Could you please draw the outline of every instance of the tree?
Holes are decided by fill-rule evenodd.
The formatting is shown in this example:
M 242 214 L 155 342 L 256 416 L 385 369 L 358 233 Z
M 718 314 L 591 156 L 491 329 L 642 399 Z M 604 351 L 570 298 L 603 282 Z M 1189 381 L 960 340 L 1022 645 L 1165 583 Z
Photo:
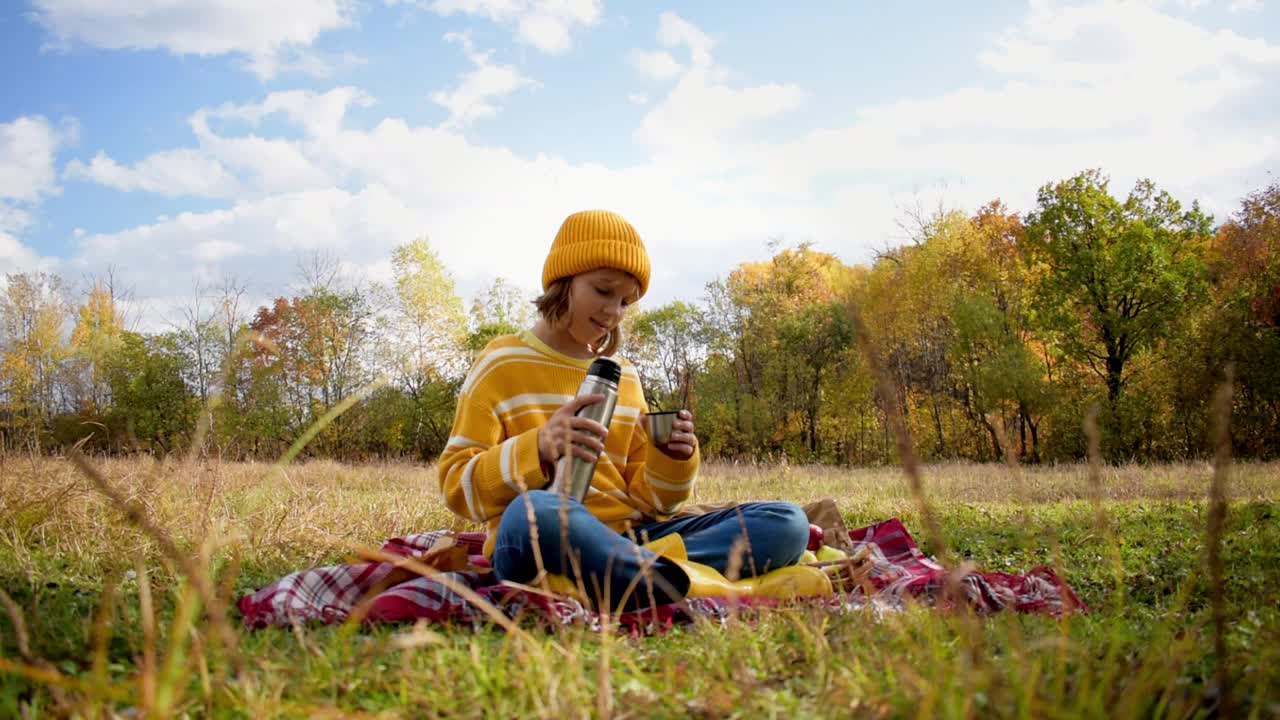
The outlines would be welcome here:
M 535 318 L 534 299 L 502 277 L 497 277 L 491 286 L 477 293 L 472 302 L 470 314 L 470 325 L 465 342 L 469 361 L 473 361 L 475 357 L 489 342 L 498 337 L 517 333 L 532 326 Z
M 119 442 L 130 447 L 162 452 L 177 449 L 193 432 L 198 401 L 184 382 L 183 373 L 186 362 L 179 337 L 173 333 L 146 336 L 126 331 L 119 338 L 118 357 L 111 367 L 110 379 L 113 404 L 108 413 L 108 425 Z
M 690 382 L 705 356 L 702 314 L 692 305 L 682 301 L 675 301 L 661 307 L 628 315 L 624 336 L 627 346 L 626 355 L 636 366 L 652 406 L 671 407 L 688 407 L 691 401 Z
M 1237 392 L 1232 421 L 1233 440 L 1241 454 L 1274 458 L 1280 449 L 1280 365 L 1280 182 L 1244 197 L 1240 207 L 1220 229 L 1209 254 L 1214 303 L 1210 303 L 1196 328 L 1200 340 L 1176 357 L 1188 377 L 1186 383 L 1198 397 L 1208 397 L 1223 378 L 1223 368 L 1229 363 L 1234 364 Z M 1187 361 L 1198 360 L 1198 368 Z M 1202 416 L 1205 408 L 1195 407 Z
M 534 320 L 534 310 L 533 299 L 519 288 L 502 277 L 497 277 L 489 288 L 481 290 L 473 299 L 470 316 L 472 327 L 476 327 L 489 324 L 500 324 L 520 328 L 530 327 Z
M 711 409 L 712 429 L 734 439 L 732 446 L 745 453 L 780 452 L 815 457 L 824 450 L 817 420 L 825 383 L 852 337 L 844 321 L 842 297 L 850 282 L 850 270 L 833 256 L 805 245 L 777 252 L 770 261 L 740 264 L 723 283 L 709 284 L 707 320 L 703 326 L 708 346 L 708 369 L 732 374 L 728 377 L 707 376 L 707 385 L 728 391 L 718 399 L 728 407 Z
M 948 351 L 954 340 L 955 330 L 951 313 L 955 296 L 972 282 L 966 250 L 974 234 L 966 216 L 958 212 L 940 213 L 927 220 L 916 218 L 915 243 L 882 254 L 867 276 L 859 298 L 870 339 L 880 349 L 887 371 L 893 374 L 900 396 L 895 399 L 905 420 L 921 440 L 921 452 L 936 458 L 951 457 L 961 453 L 956 423 L 951 422 L 950 413 L 963 409 L 953 402 L 960 394 Z
M 1097 170 L 1088 170 L 1057 184 L 1047 184 L 1039 190 L 1037 209 L 1028 217 L 1027 237 L 1032 256 L 1046 270 L 1039 284 L 1036 307 L 1043 322 L 1072 357 L 1087 363 L 1104 382 L 1108 399 L 1114 409 L 1124 387 L 1126 363 L 1156 343 L 1185 308 L 1202 300 L 1206 274 L 1199 254 L 1211 232 L 1211 220 L 1195 205 L 1184 211 L 1178 201 L 1146 179 L 1138 181 L 1124 203 L 1109 194 L 1109 180 Z
M 0 300 L 0 394 L 10 442 L 23 438 L 38 450 L 41 436 L 57 409 L 57 377 L 67 352 L 61 328 L 68 311 L 61 279 L 45 273 L 7 274 Z
M 183 370 L 186 383 L 202 402 L 206 402 L 220 384 L 220 375 L 224 359 L 224 339 L 226 334 L 218 321 L 218 304 L 210 295 L 210 289 L 197 279 L 193 284 L 191 297 L 188 303 L 181 311 L 181 320 L 173 336 L 185 359 Z
M 287 385 L 301 411 L 315 403 L 324 410 L 336 404 L 367 381 L 367 371 L 359 365 L 359 347 L 367 333 L 368 312 L 359 294 L 337 294 L 326 291 L 318 291 L 305 296 L 291 299 L 277 298 L 270 307 L 261 307 L 250 325 L 257 334 L 256 343 L 262 363 L 279 362 Z
M 425 238 L 419 238 L 395 249 L 392 254 L 395 296 L 391 327 L 394 334 L 388 346 L 394 354 L 392 365 L 399 380 L 413 395 L 433 377 L 443 377 L 465 373 L 466 357 L 463 351 L 466 333 L 466 319 L 451 276 Z
M 1006 317 L 991 299 L 975 293 L 958 295 L 952 311 L 956 332 L 951 349 L 952 367 L 966 390 L 965 399 L 975 418 L 989 433 L 993 459 L 1001 458 L 1002 448 L 998 433 L 988 417 L 1010 406 L 1018 419 L 1020 442 L 1019 456 L 1034 462 L 1039 460 L 1039 417 L 1050 402 L 1050 389 L 1044 381 L 1040 364 L 1020 338 L 1007 332 Z M 1029 429 L 1030 445 L 1026 436 Z
M 371 421 L 396 438 L 390 449 L 397 451 L 408 450 L 423 458 L 439 453 L 447 440 L 451 423 L 457 386 L 468 364 L 466 318 L 452 277 L 424 237 L 395 248 L 392 254 L 394 291 L 385 304 L 390 308 L 382 323 L 380 349 L 382 363 L 395 384 L 394 391 L 405 395 L 402 403 L 392 390 L 382 392 L 370 402 Z M 390 410 L 403 413 L 402 417 L 390 418 Z
M 74 359 L 76 410 L 85 416 L 98 416 L 105 413 L 111 402 L 111 366 L 121 346 L 121 335 L 124 331 L 124 321 L 118 309 L 114 283 L 98 279 L 86 295 L 85 300 L 76 310 L 76 322 L 71 334 L 71 347 Z

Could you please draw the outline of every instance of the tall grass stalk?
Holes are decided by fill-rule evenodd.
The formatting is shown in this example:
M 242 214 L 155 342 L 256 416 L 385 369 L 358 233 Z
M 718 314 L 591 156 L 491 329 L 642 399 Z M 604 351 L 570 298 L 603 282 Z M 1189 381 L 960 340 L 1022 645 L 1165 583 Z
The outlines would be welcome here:
M 1214 469 L 1210 490 L 1207 529 L 1207 561 L 1210 578 L 1210 597 L 1214 635 L 1214 647 L 1216 659 L 1216 676 L 1223 717 L 1231 717 L 1233 709 L 1229 651 L 1226 640 L 1227 611 L 1224 592 L 1225 579 L 1222 556 L 1222 544 L 1227 512 L 1227 491 L 1231 462 L 1230 418 L 1234 379 L 1233 367 L 1227 366 L 1226 379 L 1215 395 L 1213 406 L 1214 449 Z

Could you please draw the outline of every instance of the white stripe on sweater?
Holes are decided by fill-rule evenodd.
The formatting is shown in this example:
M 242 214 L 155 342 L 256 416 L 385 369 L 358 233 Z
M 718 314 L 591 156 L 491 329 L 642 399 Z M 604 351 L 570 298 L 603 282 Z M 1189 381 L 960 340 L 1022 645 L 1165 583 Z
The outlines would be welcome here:
M 519 489 L 513 471 L 516 435 L 503 442 L 500 452 L 500 465 L 502 478 L 505 484 L 514 492 L 518 493 Z
M 669 491 L 683 491 L 691 489 L 695 478 L 692 478 L 685 483 L 679 484 L 667 482 L 661 479 L 646 468 L 645 473 L 646 480 L 652 487 Z
M 472 476 L 476 465 L 481 456 L 477 454 L 471 458 L 463 469 L 461 481 L 463 492 L 471 518 L 478 522 L 482 522 L 486 519 L 481 513 L 481 503 L 476 496 Z
M 517 359 L 521 357 L 531 357 L 538 358 L 546 357 L 535 349 L 524 347 L 509 347 L 496 350 L 488 354 L 475 365 L 462 386 L 461 393 L 465 394 L 482 381 L 482 377 L 487 374 L 505 358 Z
M 478 447 L 487 449 L 490 445 L 467 437 L 459 435 L 460 436 L 451 436 L 448 440 L 446 446 L 446 450 L 456 448 Z
M 553 393 L 527 393 L 514 396 L 498 403 L 494 407 L 494 412 L 499 415 L 504 414 L 512 410 L 526 406 L 554 406 L 558 407 L 573 399 L 573 396 Z

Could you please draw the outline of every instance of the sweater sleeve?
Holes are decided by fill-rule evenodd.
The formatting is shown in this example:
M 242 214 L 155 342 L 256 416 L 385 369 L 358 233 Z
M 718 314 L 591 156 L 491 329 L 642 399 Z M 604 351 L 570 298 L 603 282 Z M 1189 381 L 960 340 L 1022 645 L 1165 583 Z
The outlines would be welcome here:
M 440 486 L 447 505 L 454 513 L 472 521 L 484 522 L 501 514 L 512 500 L 525 489 L 540 489 L 550 482 L 541 466 L 537 441 L 537 427 L 504 439 L 502 424 L 491 408 L 479 406 L 469 397 L 460 398 L 449 440 L 438 464 Z
M 667 455 L 651 442 L 643 423 L 639 423 L 633 436 L 624 473 L 628 496 L 655 515 L 669 515 L 675 513 L 691 496 L 700 463 L 700 452 L 697 448 L 688 460 L 677 460 Z

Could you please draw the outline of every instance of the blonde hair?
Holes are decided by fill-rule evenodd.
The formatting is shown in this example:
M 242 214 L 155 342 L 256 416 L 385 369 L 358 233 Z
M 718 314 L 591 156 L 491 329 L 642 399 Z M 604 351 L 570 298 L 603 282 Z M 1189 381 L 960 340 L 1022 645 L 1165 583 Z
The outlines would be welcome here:
M 541 295 L 534 300 L 538 314 L 552 326 L 559 326 L 567 317 L 571 309 L 571 296 L 570 289 L 573 276 L 555 279 Z M 620 326 L 611 330 L 602 345 L 592 349 L 597 356 L 613 356 L 621 346 L 622 336 Z

